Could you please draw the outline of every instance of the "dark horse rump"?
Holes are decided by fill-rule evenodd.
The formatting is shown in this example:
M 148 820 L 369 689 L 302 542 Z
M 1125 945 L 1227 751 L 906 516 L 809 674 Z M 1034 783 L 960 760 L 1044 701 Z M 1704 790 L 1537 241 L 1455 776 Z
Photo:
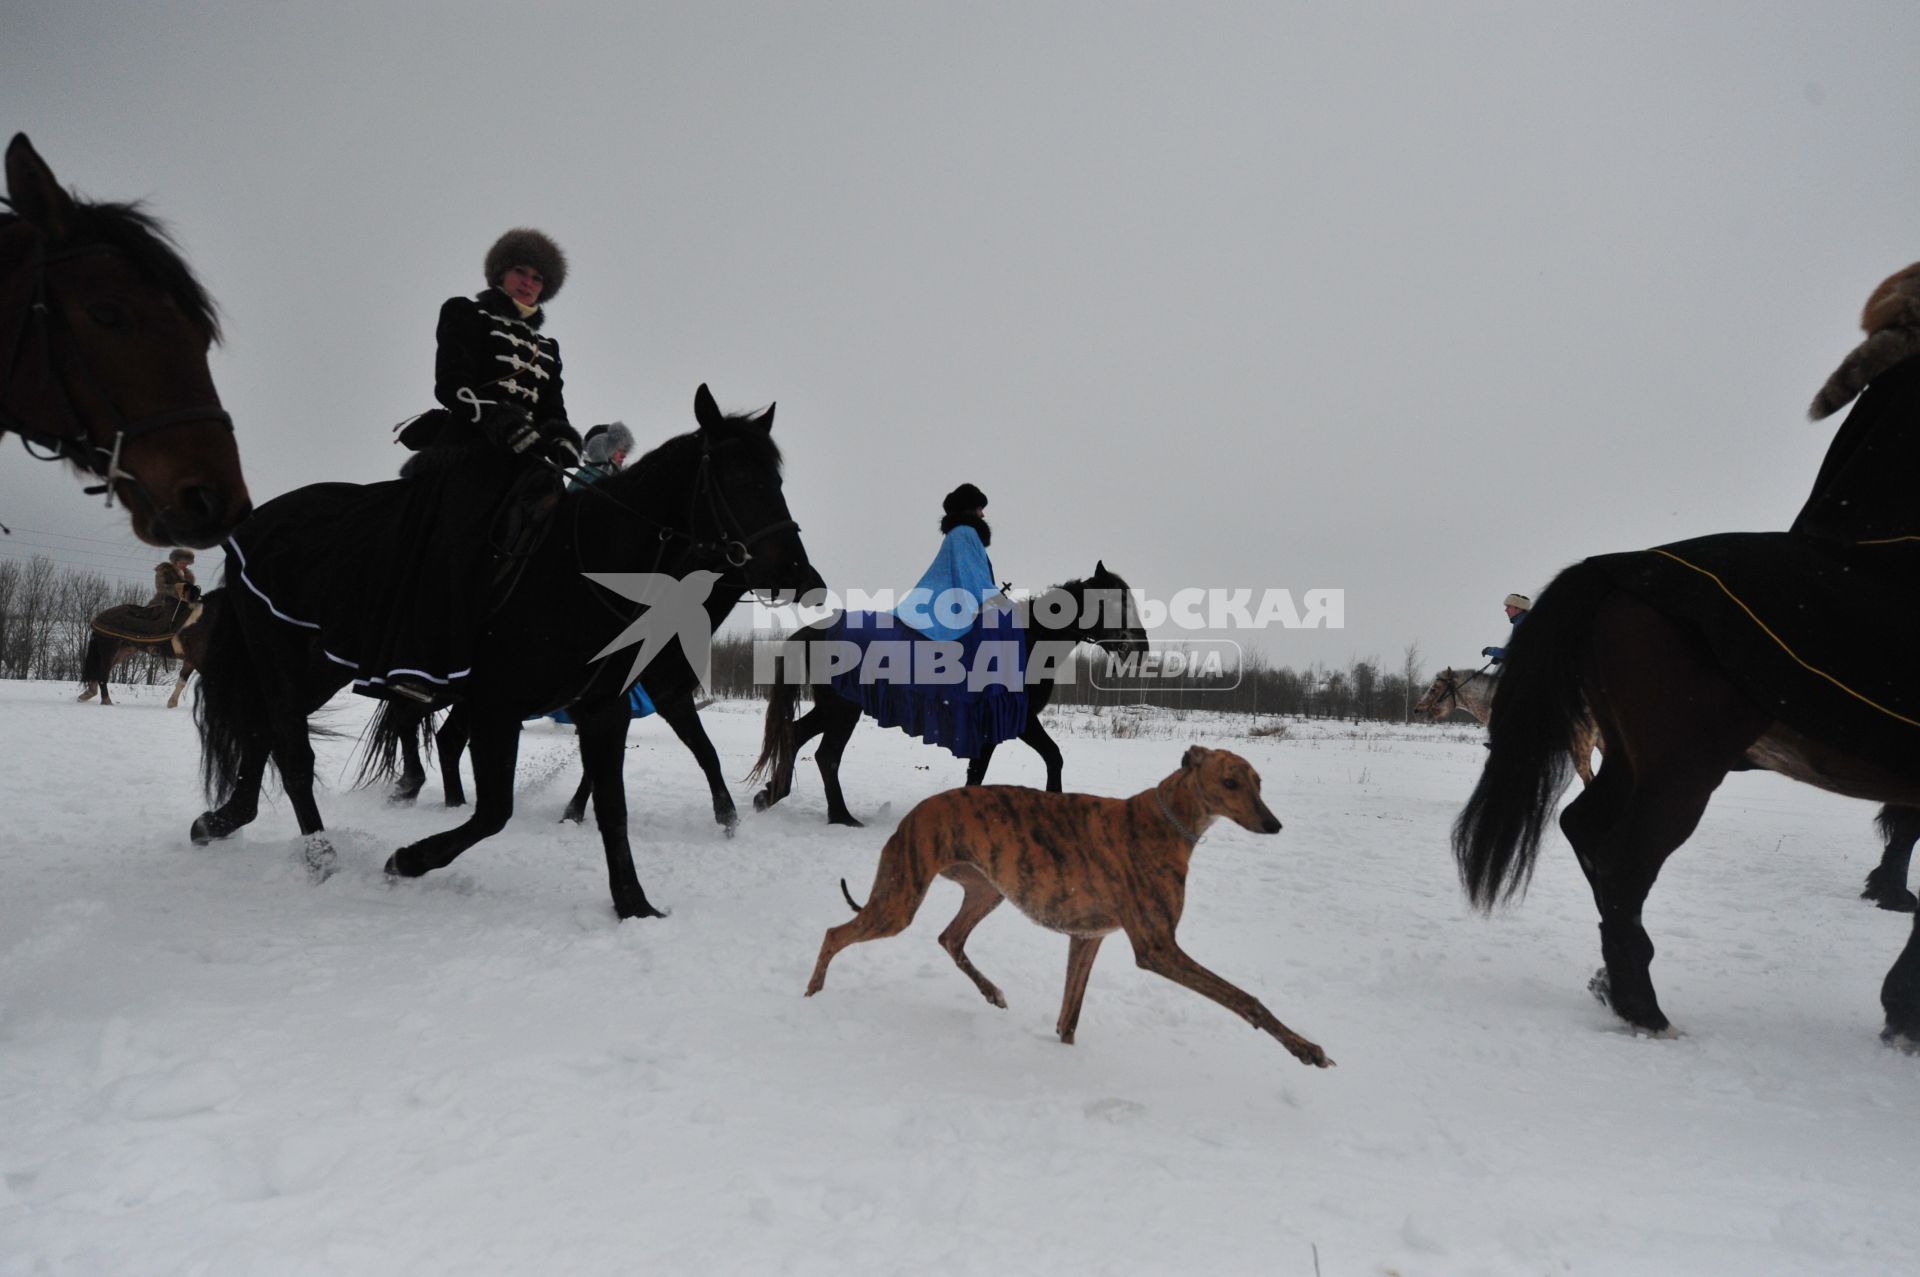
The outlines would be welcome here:
M 1838 794 L 1909 806 L 1920 802 L 1920 727 L 1898 717 L 1899 688 L 1870 705 L 1861 687 L 1879 689 L 1870 670 L 1839 662 L 1848 647 L 1877 652 L 1893 645 L 1912 608 L 1896 608 L 1894 625 L 1856 630 L 1844 643 L 1814 622 L 1787 626 L 1798 588 L 1845 607 L 1847 591 L 1829 592 L 1818 568 L 1797 577 L 1778 565 L 1842 562 L 1825 546 L 1786 534 L 1745 534 L 1666 546 L 1661 551 L 1586 560 L 1562 573 L 1542 594 L 1508 650 L 1489 725 L 1489 752 L 1480 780 L 1453 828 L 1453 847 L 1463 883 L 1474 903 L 1486 909 L 1524 889 L 1567 777 L 1569 746 L 1590 716 L 1602 732 L 1602 764 L 1592 783 L 1561 811 L 1559 823 L 1591 888 L 1600 917 L 1602 968 L 1588 987 L 1624 1020 L 1647 1033 L 1671 1030 L 1650 977 L 1654 946 L 1643 919 L 1644 902 L 1666 858 L 1691 836 L 1725 774 L 1746 762 Z M 1920 924 L 1881 987 L 1887 1042 L 1920 1050 Z M 1647 560 L 1655 556 L 1713 587 L 1721 601 Z M 1612 573 L 1623 571 L 1661 604 L 1615 586 Z M 1889 721 L 1863 725 L 1857 704 Z M 1888 599 L 1905 598 L 1895 577 Z M 1838 674 L 1814 665 L 1833 657 Z
M 1736 533 L 1712 536 L 1588 560 L 1612 584 L 1694 630 L 1706 643 L 1724 674 L 1751 702 L 1800 734 L 1818 740 L 1845 741 L 1853 757 L 1896 770 L 1920 754 L 1920 681 L 1912 674 L 1912 654 L 1920 648 L 1920 538 L 1861 544 L 1786 533 Z
M 326 658 L 350 672 L 355 690 L 367 691 L 402 675 L 458 690 L 471 671 L 472 635 L 484 613 L 494 559 L 488 552 L 494 521 L 515 478 L 515 464 L 492 448 L 462 447 L 432 449 L 425 467 L 409 466 L 409 478 L 365 485 L 321 482 L 265 502 L 228 540 L 240 584 L 280 622 L 309 632 Z

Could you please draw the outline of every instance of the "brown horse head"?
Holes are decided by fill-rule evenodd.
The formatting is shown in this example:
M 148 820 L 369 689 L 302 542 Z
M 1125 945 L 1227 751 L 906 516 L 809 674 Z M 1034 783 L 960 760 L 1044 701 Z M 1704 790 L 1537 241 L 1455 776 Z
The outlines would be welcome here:
M 251 509 L 229 418 L 220 405 L 206 358 L 220 331 L 212 302 L 156 222 L 135 206 L 86 202 L 68 195 L 22 133 L 5 152 L 10 213 L 0 212 L 0 431 L 11 430 L 103 480 L 102 490 L 126 503 L 135 535 L 153 545 L 215 546 Z

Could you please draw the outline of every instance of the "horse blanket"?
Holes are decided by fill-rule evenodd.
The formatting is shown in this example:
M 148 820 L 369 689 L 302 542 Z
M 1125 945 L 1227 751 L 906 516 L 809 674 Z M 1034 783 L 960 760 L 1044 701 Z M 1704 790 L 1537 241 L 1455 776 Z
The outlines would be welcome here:
M 822 642 L 834 669 L 830 679 L 834 692 L 857 704 L 883 727 L 896 727 L 967 760 L 978 756 L 985 748 L 1019 735 L 1025 728 L 1028 710 L 1024 632 L 1010 611 L 991 607 L 955 639 L 934 639 L 885 612 L 841 612 L 826 629 Z
M 109 637 L 140 644 L 159 644 L 168 642 L 197 618 L 201 605 L 176 598 L 144 604 L 123 604 L 105 610 L 92 620 L 91 629 Z
M 1880 765 L 1907 770 L 1920 752 L 1920 673 L 1915 673 L 1914 653 L 1920 650 L 1920 536 L 1859 543 L 1793 533 L 1730 533 L 1587 560 L 1617 586 L 1698 632 L 1735 685 L 1785 725 L 1816 740 L 1837 745 Z
M 646 717 L 656 713 L 656 707 L 640 683 L 635 683 L 629 691 L 628 702 L 631 718 L 637 719 Z M 564 708 L 545 715 L 536 715 L 535 719 L 542 717 L 549 718 L 564 725 L 574 722 Z

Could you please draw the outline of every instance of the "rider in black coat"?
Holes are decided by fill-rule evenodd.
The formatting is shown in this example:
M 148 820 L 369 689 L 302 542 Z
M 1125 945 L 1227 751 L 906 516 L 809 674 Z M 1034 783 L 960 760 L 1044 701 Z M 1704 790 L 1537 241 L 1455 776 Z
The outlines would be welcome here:
M 433 704 L 459 698 L 487 608 L 536 520 L 528 511 L 550 505 L 560 491 L 556 467 L 577 464 L 578 437 L 567 420 L 559 344 L 544 332 L 545 306 L 565 281 L 566 259 L 552 239 L 523 227 L 501 236 L 484 259 L 488 288 L 475 296 L 448 298 L 438 315 L 434 394 L 444 410 L 432 445 L 402 469 L 411 489 L 391 543 L 391 572 L 369 573 L 364 650 L 354 687 L 364 694 Z

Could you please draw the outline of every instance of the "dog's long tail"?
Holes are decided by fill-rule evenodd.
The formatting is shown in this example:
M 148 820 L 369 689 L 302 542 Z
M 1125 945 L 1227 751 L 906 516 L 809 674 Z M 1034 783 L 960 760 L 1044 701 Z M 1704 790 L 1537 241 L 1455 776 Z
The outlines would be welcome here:
M 843 897 L 856 915 L 864 909 L 863 905 L 854 901 L 845 879 L 841 878 L 840 885 Z

